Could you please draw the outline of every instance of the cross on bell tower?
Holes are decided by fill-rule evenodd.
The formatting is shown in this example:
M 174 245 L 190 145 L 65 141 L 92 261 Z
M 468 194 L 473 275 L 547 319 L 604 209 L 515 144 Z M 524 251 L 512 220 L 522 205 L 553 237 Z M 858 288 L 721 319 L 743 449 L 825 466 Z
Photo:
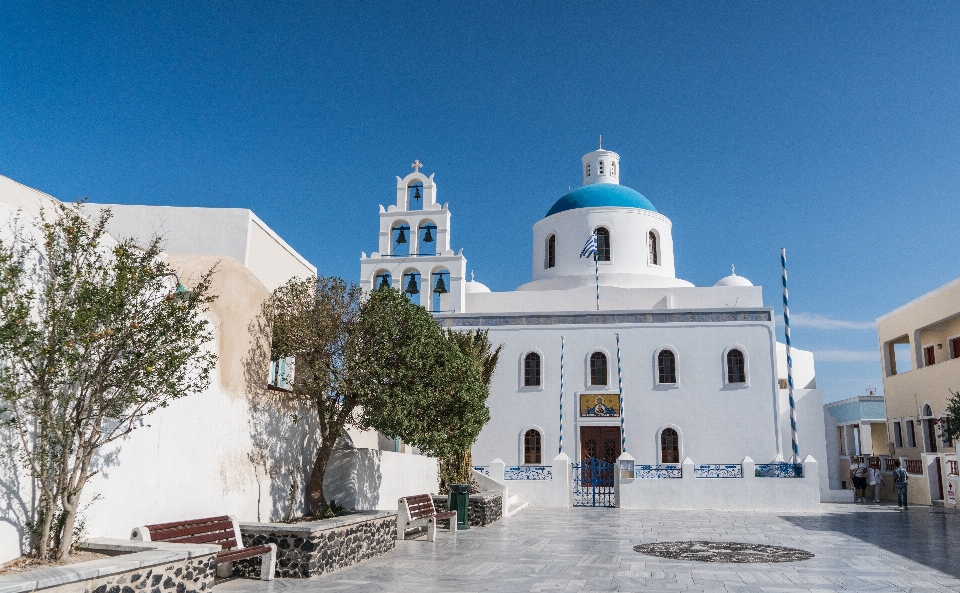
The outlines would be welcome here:
M 411 164 L 411 168 L 414 169 L 415 172 L 419 172 L 420 168 L 423 166 L 418 159 L 415 159 L 414 163 Z

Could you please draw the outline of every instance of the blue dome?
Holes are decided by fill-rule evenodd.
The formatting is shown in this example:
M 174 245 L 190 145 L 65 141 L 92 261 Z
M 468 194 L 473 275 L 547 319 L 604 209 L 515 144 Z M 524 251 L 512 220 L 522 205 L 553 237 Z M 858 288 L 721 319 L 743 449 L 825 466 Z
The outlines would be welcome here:
M 552 207 L 546 216 L 569 210 L 581 208 L 610 207 L 619 207 L 643 209 L 655 212 L 657 211 L 650 201 L 638 192 L 625 186 L 607 183 L 599 183 L 584 186 L 570 192 L 559 199 Z

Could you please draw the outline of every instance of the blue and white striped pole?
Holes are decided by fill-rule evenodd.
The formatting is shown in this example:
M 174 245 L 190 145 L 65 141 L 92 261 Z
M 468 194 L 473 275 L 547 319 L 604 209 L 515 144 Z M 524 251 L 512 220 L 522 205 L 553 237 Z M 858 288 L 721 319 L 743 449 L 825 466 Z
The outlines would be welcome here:
M 616 333 L 617 353 L 618 377 L 619 401 L 620 406 L 621 428 L 621 452 L 626 453 L 624 405 L 622 381 L 621 348 L 620 350 L 620 333 Z
M 560 416 L 559 449 L 559 453 L 563 453 L 563 407 L 564 385 L 564 336 L 561 336 L 560 374 Z
M 787 275 L 785 259 L 785 248 L 781 248 L 782 279 L 783 291 L 783 312 L 785 328 L 785 337 L 788 383 L 788 390 L 790 410 L 790 418 L 792 437 L 793 463 L 799 463 L 800 458 L 798 444 L 798 435 L 796 417 L 796 406 L 794 396 L 794 384 L 792 372 L 791 341 L 789 315 L 787 281 Z
M 600 309 L 600 300 L 599 277 L 599 259 L 597 253 L 594 254 L 595 262 L 596 288 L 596 301 L 597 311 L 601 310 Z

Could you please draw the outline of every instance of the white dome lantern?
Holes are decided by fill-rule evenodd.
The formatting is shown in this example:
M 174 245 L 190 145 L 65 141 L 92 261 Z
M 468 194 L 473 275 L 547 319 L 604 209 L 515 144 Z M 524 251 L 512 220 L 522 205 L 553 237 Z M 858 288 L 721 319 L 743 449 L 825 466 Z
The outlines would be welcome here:
M 620 173 L 619 166 L 620 155 L 612 151 L 602 149 L 602 136 L 600 136 L 600 149 L 585 154 L 582 158 L 583 186 L 599 183 L 619 184 L 619 177 Z

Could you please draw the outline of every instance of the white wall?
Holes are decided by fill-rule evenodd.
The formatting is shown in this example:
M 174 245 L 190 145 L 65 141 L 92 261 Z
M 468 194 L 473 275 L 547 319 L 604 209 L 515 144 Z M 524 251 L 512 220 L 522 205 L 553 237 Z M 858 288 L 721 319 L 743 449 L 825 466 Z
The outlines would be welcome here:
M 419 494 L 439 494 L 439 471 L 437 458 L 371 449 L 339 449 L 330 458 L 324 481 L 324 493 L 328 500 L 350 509 L 365 510 L 396 510 L 399 498 Z
M 658 429 L 671 424 L 681 432 L 682 456 L 691 456 L 703 463 L 735 463 L 747 455 L 761 462 L 773 461 L 778 451 L 773 322 L 733 322 L 554 326 L 519 325 L 487 327 L 492 344 L 504 343 L 487 402 L 492 416 L 473 448 L 474 460 L 502 459 L 508 466 L 523 464 L 520 434 L 531 427 L 543 433 L 543 461 L 559 453 L 560 357 L 561 336 L 565 336 L 564 452 L 578 460 L 578 425 L 598 424 L 619 426 L 620 418 L 596 419 L 578 417 L 578 393 L 597 393 L 596 387 L 588 386 L 587 357 L 597 348 L 607 351 L 612 377 L 604 393 L 616 393 L 616 333 L 620 331 L 627 450 L 642 464 L 658 463 Z M 744 386 L 725 386 L 724 350 L 734 344 L 742 348 L 747 356 L 749 382 Z M 677 352 L 678 384 L 673 386 L 656 385 L 655 353 L 667 345 Z M 532 349 L 541 352 L 543 381 L 540 388 L 522 387 L 521 358 Z M 822 423 L 817 437 L 822 441 Z

